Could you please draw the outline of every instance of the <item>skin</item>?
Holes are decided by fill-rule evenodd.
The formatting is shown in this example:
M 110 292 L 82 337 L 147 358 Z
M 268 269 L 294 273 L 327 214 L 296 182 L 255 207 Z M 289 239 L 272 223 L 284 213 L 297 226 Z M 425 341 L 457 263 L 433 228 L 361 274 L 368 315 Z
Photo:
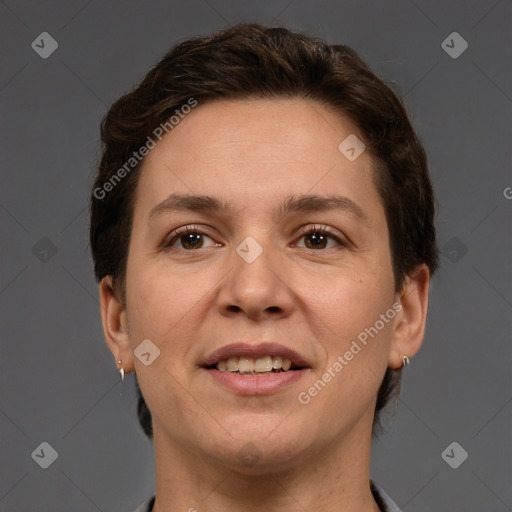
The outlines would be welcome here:
M 134 205 L 134 218 L 127 265 L 125 306 L 115 295 L 106 277 L 100 285 L 102 319 L 107 345 L 126 372 L 135 372 L 153 418 L 156 471 L 156 512 L 197 509 L 201 511 L 379 511 L 369 488 L 371 430 L 377 393 L 387 367 L 400 369 L 402 355 L 414 356 L 422 345 L 428 306 L 429 270 L 421 265 L 399 294 L 395 294 L 387 225 L 381 200 L 374 183 L 372 159 L 367 150 L 351 162 L 337 148 L 350 133 L 363 138 L 350 120 L 316 102 L 300 99 L 219 101 L 198 106 L 145 157 Z M 272 340 L 294 349 L 307 359 L 312 369 L 290 387 L 265 396 L 242 396 L 220 386 L 197 363 L 213 350 L 238 340 Z M 344 195 L 359 205 L 366 216 L 366 222 L 338 211 L 275 215 L 274 209 L 286 195 L 307 193 Z M 403 309 L 305 406 L 296 397 L 313 385 L 364 330 L 374 324 L 396 301 Z M 213 195 L 230 201 L 231 213 L 168 212 L 147 221 L 148 212 L 172 193 Z M 186 245 L 188 238 L 178 238 L 169 252 L 159 246 L 175 228 L 196 224 L 204 236 L 194 243 L 198 250 Z M 332 237 L 317 249 L 299 227 L 330 227 L 347 245 L 339 245 Z M 160 356 L 147 367 L 134 357 L 133 350 L 147 337 L 160 349 Z M 263 253 L 249 265 L 235 249 L 249 235 L 263 247 Z M 256 453 L 251 463 L 240 454 Z

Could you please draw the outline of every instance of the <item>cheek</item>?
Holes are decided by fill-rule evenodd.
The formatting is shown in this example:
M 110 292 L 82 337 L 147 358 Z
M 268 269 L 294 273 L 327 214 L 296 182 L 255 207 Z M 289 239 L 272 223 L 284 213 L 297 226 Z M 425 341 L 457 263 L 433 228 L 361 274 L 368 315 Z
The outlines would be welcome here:
M 156 344 L 162 347 L 171 340 L 175 349 L 180 350 L 180 340 L 190 330 L 190 326 L 200 321 L 194 315 L 201 314 L 202 304 L 212 292 L 215 282 L 218 278 L 215 272 L 209 271 L 202 272 L 189 268 L 166 264 L 165 260 L 152 262 L 148 261 L 138 261 L 134 258 L 127 270 L 128 312 L 130 331 L 130 338 L 133 344 L 139 339 L 149 338 L 154 339 Z
M 128 315 L 130 323 L 130 339 L 141 337 L 154 339 L 157 344 L 161 341 L 162 335 L 170 329 L 184 313 L 188 303 L 186 291 L 180 290 L 175 280 L 162 277 L 158 279 L 145 278 L 144 274 L 140 274 L 129 282 L 131 286 L 128 307 Z
M 134 259 L 127 273 L 129 335 L 133 351 L 145 339 L 149 339 L 160 349 L 159 356 L 147 367 L 135 357 L 134 361 L 139 385 L 154 418 L 177 432 L 182 428 L 182 423 L 186 411 L 194 410 L 194 401 L 190 394 L 182 391 L 187 378 L 183 361 L 189 359 L 189 352 L 193 344 L 193 336 L 196 331 L 189 326 L 201 324 L 196 315 L 201 312 L 197 309 L 199 300 L 208 292 L 204 285 L 195 286 L 198 277 L 197 273 L 186 276 L 163 269 L 158 265 L 140 264 L 141 271 L 137 271 L 137 263 Z
M 376 264 L 357 265 L 353 264 L 336 270 L 328 275 L 317 274 L 303 277 L 298 288 L 303 299 L 331 329 L 331 334 L 340 333 L 343 338 L 356 335 L 361 330 L 371 325 L 391 306 L 393 298 L 393 282 L 390 269 Z
M 321 366 L 312 378 L 310 383 L 311 387 L 305 390 L 304 400 L 311 399 L 312 408 L 318 407 L 318 414 L 325 407 L 335 410 L 342 409 L 362 413 L 377 393 L 387 365 L 394 316 L 393 303 L 393 279 L 386 265 L 369 265 L 362 268 L 356 267 L 343 269 L 329 279 L 304 280 L 304 296 L 314 297 L 314 300 L 308 299 L 318 317 L 310 321 L 316 323 L 322 334 L 315 339 L 323 345 L 325 354 Z M 381 316 L 390 311 L 384 322 Z M 338 420 L 333 416 L 332 420 L 335 424 Z

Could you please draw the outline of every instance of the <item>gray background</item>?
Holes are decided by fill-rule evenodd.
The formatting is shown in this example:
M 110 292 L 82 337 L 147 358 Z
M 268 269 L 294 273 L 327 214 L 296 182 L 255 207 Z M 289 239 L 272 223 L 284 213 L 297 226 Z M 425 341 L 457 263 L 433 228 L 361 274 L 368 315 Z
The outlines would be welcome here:
M 190 36 L 209 33 L 240 21 L 280 24 L 356 48 L 382 77 L 395 81 L 428 152 L 440 208 L 437 223 L 443 266 L 433 282 L 425 345 L 406 370 L 396 418 L 388 417 L 388 432 L 373 446 L 372 475 L 406 512 L 499 512 L 512 510 L 511 387 L 511 201 L 506 196 L 511 185 L 512 30 L 510 1 L 301 1 L 243 2 L 216 0 L 170 1 L 86 1 L 46 2 L 11 0 L 0 3 L 0 94 L 2 129 L 0 208 L 1 233 L 0 308 L 1 315 L 0 508 L 3 512 L 130 511 L 154 492 L 153 448 L 137 424 L 133 375 L 122 384 L 101 332 L 97 292 L 87 240 L 87 200 L 99 154 L 99 123 L 110 103 L 137 83 L 171 45 Z M 470 456 L 458 469 L 452 469 L 440 454 L 455 440 Z M 470 44 L 467 50 L 455 60 L 440 45 L 455 30 Z M 56 450 L 59 456 L 48 469 L 42 469 L 30 455 L 44 441 Z M 45 60 L 30 45 L 44 31 L 58 41 L 58 49 Z

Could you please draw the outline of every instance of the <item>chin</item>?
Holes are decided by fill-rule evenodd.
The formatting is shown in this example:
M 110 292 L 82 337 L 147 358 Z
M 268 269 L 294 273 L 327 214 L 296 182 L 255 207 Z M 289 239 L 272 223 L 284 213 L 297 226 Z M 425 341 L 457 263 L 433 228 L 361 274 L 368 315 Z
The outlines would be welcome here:
M 261 474 L 283 470 L 293 466 L 303 452 L 307 443 L 304 434 L 286 424 L 289 419 L 284 416 L 278 421 L 263 421 L 256 419 L 246 418 L 242 421 L 239 417 L 237 428 L 226 429 L 222 440 L 209 447 L 215 452 L 214 457 L 233 470 L 245 474 Z
M 268 440 L 260 443 L 251 441 L 234 443 L 233 448 L 226 453 L 225 449 L 221 455 L 223 463 L 233 471 L 247 475 L 265 475 L 287 470 L 297 466 L 297 459 L 300 455 L 300 449 L 291 450 L 289 446 L 284 446 L 277 443 L 273 443 Z

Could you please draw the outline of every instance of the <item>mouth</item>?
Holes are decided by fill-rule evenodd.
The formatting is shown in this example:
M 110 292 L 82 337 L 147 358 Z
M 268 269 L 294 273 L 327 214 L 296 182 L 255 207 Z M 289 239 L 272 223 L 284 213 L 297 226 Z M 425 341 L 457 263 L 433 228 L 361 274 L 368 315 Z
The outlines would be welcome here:
M 220 371 L 226 371 L 243 375 L 261 375 L 298 370 L 310 367 L 306 359 L 294 350 L 279 344 L 270 342 L 263 342 L 256 345 L 245 343 L 236 343 L 224 346 L 214 351 L 207 356 L 201 364 L 202 367 L 208 369 L 216 369 Z
M 216 369 L 220 371 L 226 371 L 237 375 L 258 376 L 269 375 L 273 373 L 278 373 L 299 370 L 304 368 L 292 364 L 291 360 L 280 356 L 272 356 L 268 355 L 256 359 L 245 357 L 232 357 L 218 361 L 217 363 L 206 367 L 208 369 Z
M 216 382 L 240 394 L 248 395 L 267 394 L 288 386 L 295 382 L 311 368 L 306 359 L 293 350 L 275 343 L 264 342 L 257 345 L 253 345 L 245 343 L 239 343 L 228 345 L 211 353 L 205 359 L 200 366 L 210 374 Z

